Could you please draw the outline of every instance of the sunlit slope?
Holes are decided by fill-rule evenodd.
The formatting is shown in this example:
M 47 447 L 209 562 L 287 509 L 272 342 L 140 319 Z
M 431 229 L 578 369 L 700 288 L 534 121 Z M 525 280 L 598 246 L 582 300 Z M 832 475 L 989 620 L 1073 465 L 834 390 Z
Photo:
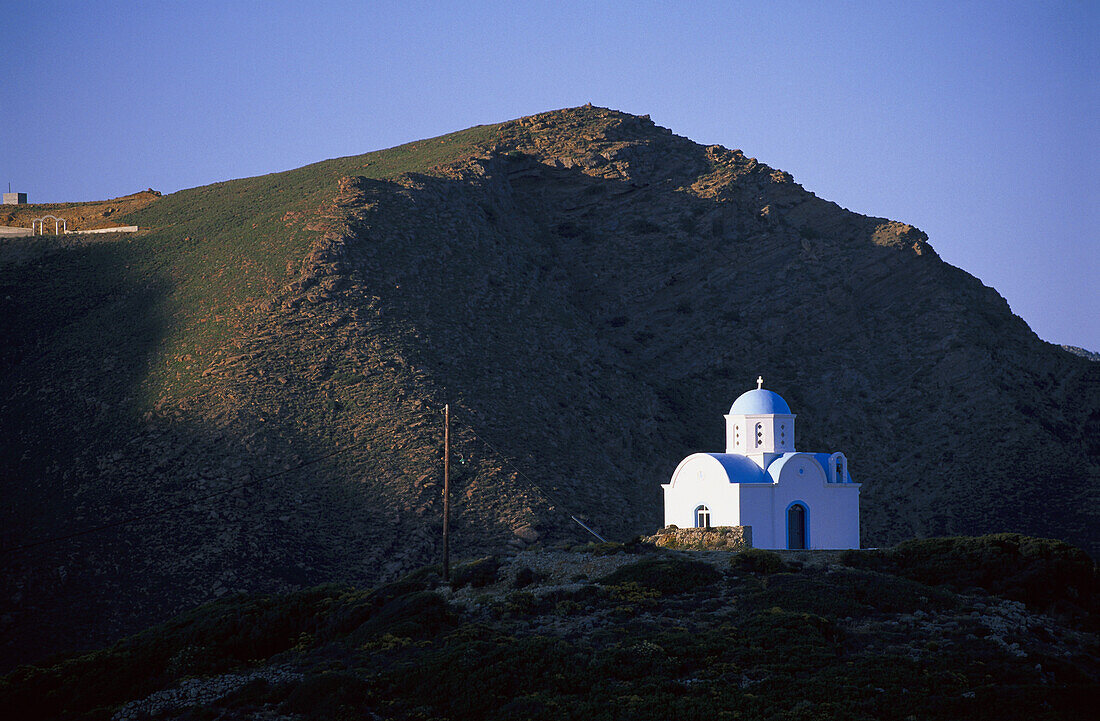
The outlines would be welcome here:
M 49 216 L 64 221 L 63 227 L 69 231 L 110 228 L 124 225 L 116 220 L 155 202 L 161 196 L 159 192 L 150 189 L 110 200 L 75 203 L 35 203 L 0 206 L 0 226 L 33 228 L 35 220 Z M 43 220 L 41 231 L 53 233 L 58 228 L 53 220 Z

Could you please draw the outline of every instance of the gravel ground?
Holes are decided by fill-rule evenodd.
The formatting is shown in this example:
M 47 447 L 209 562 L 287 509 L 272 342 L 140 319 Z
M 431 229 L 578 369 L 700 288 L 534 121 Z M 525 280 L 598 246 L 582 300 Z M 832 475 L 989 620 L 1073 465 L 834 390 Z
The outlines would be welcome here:
M 156 692 L 143 699 L 127 703 L 112 716 L 112 721 L 136 721 L 168 710 L 196 706 L 207 706 L 237 690 L 256 679 L 263 679 L 273 684 L 284 682 L 301 680 L 303 676 L 284 667 L 263 668 L 247 674 L 227 674 L 206 678 L 191 678 L 183 681 L 175 687 Z

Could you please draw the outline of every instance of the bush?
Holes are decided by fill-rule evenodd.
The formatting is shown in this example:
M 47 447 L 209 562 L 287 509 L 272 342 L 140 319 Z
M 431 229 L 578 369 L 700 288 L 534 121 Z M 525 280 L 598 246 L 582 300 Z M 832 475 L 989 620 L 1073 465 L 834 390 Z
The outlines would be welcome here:
M 610 678 L 623 680 L 652 678 L 656 675 L 661 675 L 671 667 L 670 658 L 663 648 L 652 640 L 642 639 L 612 645 L 597 652 L 590 664 L 589 669 L 600 678 Z
M 1060 608 L 1079 609 L 1096 616 L 1098 580 L 1096 565 L 1085 552 L 1064 542 L 1006 533 L 976 537 L 949 537 L 905 541 L 894 548 L 878 551 L 850 551 L 842 555 L 841 561 L 850 566 L 893 573 L 930 585 L 945 585 L 956 590 L 978 587 L 992 594 L 1020 601 L 1037 609 Z
M 450 625 L 454 621 L 446 603 L 442 597 L 431 591 L 423 591 L 393 598 L 368 620 L 359 626 L 348 638 L 349 642 L 356 645 L 361 644 L 368 640 L 388 634 L 393 636 L 414 639 L 423 639 L 434 635 Z
M 787 569 L 781 557 L 775 552 L 762 549 L 750 548 L 738 553 L 731 558 L 731 567 L 740 571 L 763 574 L 777 573 Z
M 545 574 L 539 573 L 526 566 L 519 568 L 515 576 L 513 586 L 518 589 L 524 588 L 537 582 L 543 578 L 545 578 Z
M 400 580 L 380 586 L 371 592 L 363 593 L 353 601 L 331 607 L 323 624 L 319 624 L 318 637 L 321 642 L 327 641 L 344 636 L 358 628 L 389 604 L 396 599 L 427 590 L 427 582 L 412 580 L 407 577 Z
M 704 562 L 673 557 L 655 557 L 642 560 L 622 567 L 597 581 L 603 586 L 622 586 L 631 582 L 655 590 L 664 595 L 670 595 L 690 591 L 709 585 L 720 578 L 720 574 L 712 567 Z
M 826 664 L 835 651 L 832 647 L 838 636 L 838 631 L 832 622 L 815 614 L 802 612 L 794 612 L 775 607 L 753 613 L 742 625 L 740 629 L 748 645 L 754 649 L 773 652 L 785 662 L 796 666 L 808 663 Z
M 453 570 L 451 582 L 452 588 L 458 589 L 467 586 L 478 588 L 492 584 L 496 581 L 500 565 L 500 561 L 496 557 L 490 556 L 460 565 Z
M 96 709 L 111 708 L 129 700 L 145 696 L 163 685 L 166 680 L 183 675 L 213 674 L 294 648 L 304 634 L 313 635 L 331 622 L 332 616 L 360 608 L 371 596 L 346 587 L 328 585 L 277 596 L 235 596 L 195 608 L 172 620 L 122 640 L 108 649 L 62 659 L 54 665 L 42 667 L 22 666 L 0 683 L 0 706 L 15 718 L 78 718 Z
M 362 718 L 361 711 L 369 695 L 369 687 L 366 681 L 355 674 L 344 672 L 326 672 L 306 678 L 295 687 L 281 707 L 281 711 L 302 714 L 306 719 L 333 720 Z
M 778 607 L 788 611 L 802 612 L 833 619 L 862 615 L 871 610 L 882 613 L 903 613 L 949 607 L 954 603 L 953 596 L 947 592 L 928 587 L 910 579 L 865 570 L 843 569 L 826 573 L 811 571 L 799 573 L 774 573 L 765 579 L 764 588 L 752 597 L 752 605 L 763 608 Z

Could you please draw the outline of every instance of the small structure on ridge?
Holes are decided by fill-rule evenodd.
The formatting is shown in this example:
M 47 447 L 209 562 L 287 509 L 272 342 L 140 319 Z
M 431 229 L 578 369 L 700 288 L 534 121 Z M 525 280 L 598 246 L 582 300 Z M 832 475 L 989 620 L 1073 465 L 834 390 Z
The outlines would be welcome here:
M 762 388 L 763 378 L 758 378 L 758 388 L 739 395 L 726 416 L 726 453 L 694 453 L 680 462 L 668 484 L 663 484 L 666 526 L 706 528 L 716 526 L 750 526 L 753 547 L 768 549 L 850 549 L 859 547 L 859 484 L 852 481 L 845 456 L 841 452 L 824 453 L 797 452 L 794 446 L 794 415 L 781 395 Z

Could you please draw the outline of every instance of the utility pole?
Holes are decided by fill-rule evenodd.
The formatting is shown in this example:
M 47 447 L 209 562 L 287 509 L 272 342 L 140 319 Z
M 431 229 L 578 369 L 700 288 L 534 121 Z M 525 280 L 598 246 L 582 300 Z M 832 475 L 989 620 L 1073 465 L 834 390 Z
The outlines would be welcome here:
M 444 472 L 443 495 L 443 551 L 442 576 L 445 583 L 449 582 L 450 571 L 449 564 L 449 461 L 450 451 L 449 430 L 450 426 L 449 403 L 444 406 Z

